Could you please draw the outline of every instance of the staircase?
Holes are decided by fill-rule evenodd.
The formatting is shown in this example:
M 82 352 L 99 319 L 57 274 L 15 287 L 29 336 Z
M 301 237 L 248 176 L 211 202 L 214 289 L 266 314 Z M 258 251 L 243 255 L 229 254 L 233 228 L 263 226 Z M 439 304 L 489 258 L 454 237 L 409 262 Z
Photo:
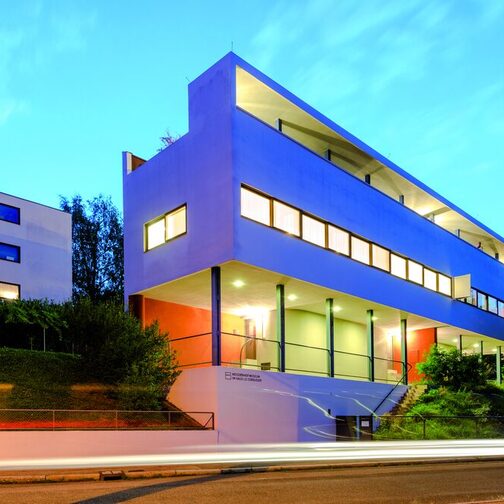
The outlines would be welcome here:
M 386 416 L 390 416 L 399 415 L 397 416 L 405 415 L 407 412 L 426 390 L 426 385 L 419 384 L 415 384 L 409 386 L 408 390 L 402 398 Z

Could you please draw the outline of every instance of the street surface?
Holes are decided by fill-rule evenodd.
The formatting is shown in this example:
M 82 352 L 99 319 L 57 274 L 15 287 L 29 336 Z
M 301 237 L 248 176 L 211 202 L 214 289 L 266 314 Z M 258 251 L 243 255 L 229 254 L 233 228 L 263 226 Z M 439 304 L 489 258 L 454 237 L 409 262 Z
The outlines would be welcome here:
M 256 473 L 124 481 L 14 485 L 0 486 L 0 500 L 1 504 L 20 503 L 70 503 L 103 504 L 124 502 L 161 503 L 177 504 L 182 503 L 251 504 L 270 503 L 281 504 L 304 503 L 371 503 L 405 503 L 412 504 L 435 503 L 459 503 L 485 501 L 504 502 L 504 461 L 492 462 L 452 463 L 413 465 L 367 468 L 354 468 L 266 473 Z

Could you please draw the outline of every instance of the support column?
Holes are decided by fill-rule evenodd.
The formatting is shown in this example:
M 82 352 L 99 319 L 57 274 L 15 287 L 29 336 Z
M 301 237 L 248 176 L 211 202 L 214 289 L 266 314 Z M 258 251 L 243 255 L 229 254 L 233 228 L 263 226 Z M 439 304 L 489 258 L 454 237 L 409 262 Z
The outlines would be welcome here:
M 402 318 L 400 322 L 401 338 L 401 358 L 403 370 L 403 384 L 406 385 L 408 384 L 407 361 L 407 320 Z
M 221 366 L 221 272 L 220 267 L 216 266 L 211 268 L 211 297 L 212 319 L 212 366 Z
M 496 358 L 496 383 L 501 386 L 502 382 L 501 374 L 502 358 L 501 351 L 502 347 L 498 345 L 497 349 Z
M 459 346 L 459 351 L 462 355 L 463 349 L 463 343 L 462 338 L 463 338 L 461 334 L 459 335 L 458 348 Z
M 327 346 L 329 353 L 328 357 L 329 365 L 329 376 L 333 378 L 335 373 L 334 362 L 334 312 L 333 310 L 334 302 L 332 298 L 328 298 L 326 301 L 326 328 Z
M 436 326 L 434 329 L 434 343 L 435 347 L 438 347 L 438 329 Z
M 285 372 L 285 290 L 284 285 L 280 284 L 276 286 L 276 331 L 277 341 L 279 341 L 280 354 L 279 363 L 279 372 Z
M 366 324 L 367 336 L 368 351 L 369 361 L 369 380 L 374 382 L 375 378 L 374 348 L 374 321 L 373 310 L 367 310 Z
M 483 363 L 484 355 L 484 342 L 482 339 L 480 342 L 480 359 Z

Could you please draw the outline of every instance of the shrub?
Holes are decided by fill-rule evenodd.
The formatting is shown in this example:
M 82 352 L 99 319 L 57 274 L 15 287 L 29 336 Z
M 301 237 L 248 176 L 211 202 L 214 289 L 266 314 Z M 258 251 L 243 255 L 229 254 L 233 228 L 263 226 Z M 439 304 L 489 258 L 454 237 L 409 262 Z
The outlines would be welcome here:
M 480 387 L 485 386 L 489 375 L 489 370 L 485 363 L 481 360 L 480 356 L 475 354 L 465 355 L 455 349 L 450 351 L 446 351 L 440 350 L 437 346 L 433 346 L 424 363 L 417 364 L 417 369 L 424 374 L 424 382 L 431 388 L 445 387 L 452 390 L 458 390 L 465 389 L 470 390 Z

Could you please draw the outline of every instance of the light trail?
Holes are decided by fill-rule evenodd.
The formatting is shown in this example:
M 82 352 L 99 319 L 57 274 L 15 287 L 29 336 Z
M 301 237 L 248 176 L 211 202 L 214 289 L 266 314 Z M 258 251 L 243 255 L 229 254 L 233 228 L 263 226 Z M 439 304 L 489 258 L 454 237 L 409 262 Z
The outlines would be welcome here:
M 386 441 L 364 442 L 311 443 L 240 445 L 229 445 L 188 447 L 175 449 L 167 449 L 167 454 L 156 454 L 59 458 L 21 459 L 0 460 L 0 470 L 58 469 L 105 467 L 224 464 L 272 465 L 286 463 L 311 463 L 322 462 L 326 463 L 401 460 L 467 458 L 504 457 L 504 440 L 458 440 L 456 441 Z

